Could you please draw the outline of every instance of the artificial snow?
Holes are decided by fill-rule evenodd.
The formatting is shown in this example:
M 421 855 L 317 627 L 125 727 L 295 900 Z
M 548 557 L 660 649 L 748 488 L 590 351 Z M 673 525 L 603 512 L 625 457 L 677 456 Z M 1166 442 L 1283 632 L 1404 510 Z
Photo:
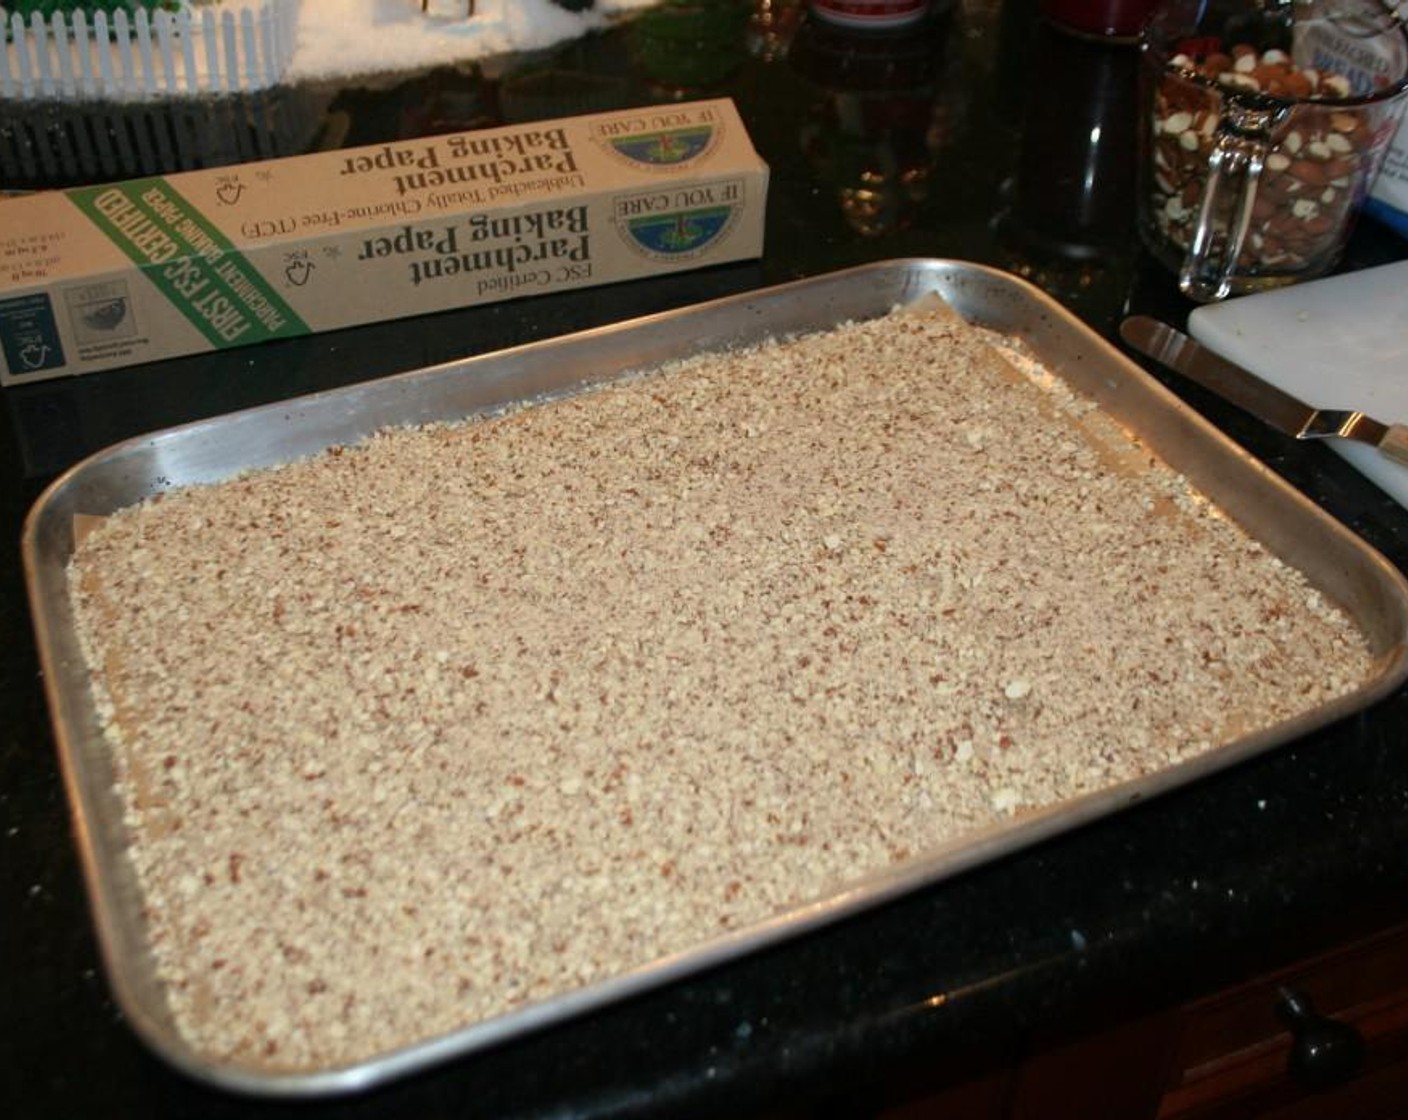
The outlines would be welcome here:
M 592 9 L 573 13 L 547 0 L 477 0 L 476 13 L 471 19 L 422 14 L 420 0 L 303 0 L 300 11 L 296 45 L 286 78 L 293 81 L 378 72 L 408 70 L 458 62 L 501 53 L 541 49 L 606 25 L 614 15 L 656 4 L 660 0 L 598 0 Z M 443 1 L 433 6 L 445 10 Z M 467 11 L 467 0 L 459 8 Z

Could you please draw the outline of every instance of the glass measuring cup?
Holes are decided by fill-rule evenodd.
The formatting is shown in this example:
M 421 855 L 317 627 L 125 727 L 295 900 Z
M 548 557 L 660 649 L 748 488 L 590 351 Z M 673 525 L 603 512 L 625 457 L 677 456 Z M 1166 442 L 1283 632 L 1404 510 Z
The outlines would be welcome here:
M 1408 32 L 1385 0 L 1167 0 L 1145 28 L 1141 64 L 1140 232 L 1154 254 L 1177 271 L 1183 293 L 1203 302 L 1323 275 L 1338 260 L 1360 204 L 1372 185 L 1408 97 Z

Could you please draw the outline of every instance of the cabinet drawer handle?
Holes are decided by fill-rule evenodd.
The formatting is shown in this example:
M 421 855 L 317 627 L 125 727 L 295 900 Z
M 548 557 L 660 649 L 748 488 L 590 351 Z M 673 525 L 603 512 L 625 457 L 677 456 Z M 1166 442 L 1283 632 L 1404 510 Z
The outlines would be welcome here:
M 1358 1072 L 1365 1056 L 1365 1043 L 1361 1034 L 1353 1027 L 1318 1013 L 1306 996 L 1283 986 L 1278 990 L 1277 1015 L 1292 1033 L 1293 1040 L 1287 1063 L 1287 1069 L 1292 1078 L 1307 1088 L 1322 1089 L 1344 1084 Z

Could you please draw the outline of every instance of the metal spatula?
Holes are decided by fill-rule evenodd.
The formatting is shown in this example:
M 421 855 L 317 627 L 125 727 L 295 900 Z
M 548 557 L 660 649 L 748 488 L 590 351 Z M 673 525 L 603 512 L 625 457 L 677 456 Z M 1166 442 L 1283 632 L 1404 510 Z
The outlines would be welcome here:
M 1169 325 L 1147 316 L 1131 316 L 1121 323 L 1120 334 L 1131 347 L 1201 385 L 1281 431 L 1298 439 L 1347 438 L 1374 446 L 1387 457 L 1408 466 L 1408 424 L 1381 422 L 1359 411 L 1316 409 L 1223 357 Z

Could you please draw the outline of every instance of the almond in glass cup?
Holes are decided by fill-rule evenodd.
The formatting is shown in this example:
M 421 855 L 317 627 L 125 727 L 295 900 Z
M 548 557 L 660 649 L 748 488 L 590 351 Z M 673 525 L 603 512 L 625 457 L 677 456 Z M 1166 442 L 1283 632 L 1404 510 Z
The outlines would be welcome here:
M 1289 284 L 1327 273 L 1337 262 L 1392 139 L 1408 96 L 1408 32 L 1390 4 L 1377 0 L 1171 0 L 1155 12 L 1142 37 L 1139 231 L 1152 252 L 1178 273 L 1180 290 L 1200 303 Z

